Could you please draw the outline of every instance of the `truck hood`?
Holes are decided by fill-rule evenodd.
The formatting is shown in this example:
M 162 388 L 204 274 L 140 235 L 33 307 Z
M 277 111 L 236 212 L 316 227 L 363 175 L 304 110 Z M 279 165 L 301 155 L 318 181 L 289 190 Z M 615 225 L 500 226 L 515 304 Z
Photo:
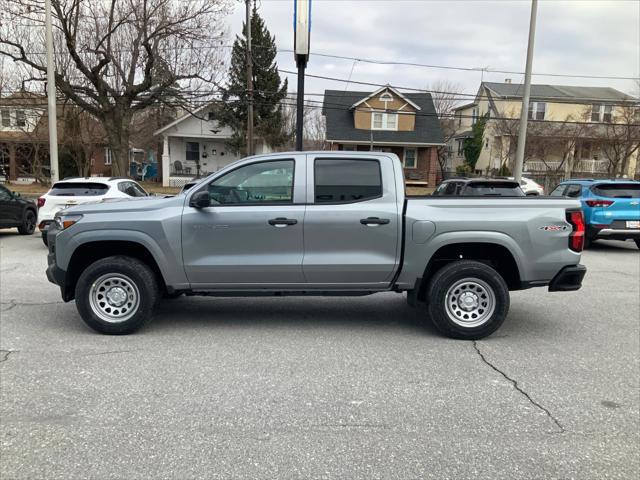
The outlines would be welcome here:
M 85 204 L 72 207 L 65 209 L 65 213 L 90 214 L 110 213 L 119 212 L 150 211 L 175 206 L 182 206 L 185 200 L 185 196 L 167 197 L 151 197 L 142 197 L 118 200 L 110 200 L 98 203 Z

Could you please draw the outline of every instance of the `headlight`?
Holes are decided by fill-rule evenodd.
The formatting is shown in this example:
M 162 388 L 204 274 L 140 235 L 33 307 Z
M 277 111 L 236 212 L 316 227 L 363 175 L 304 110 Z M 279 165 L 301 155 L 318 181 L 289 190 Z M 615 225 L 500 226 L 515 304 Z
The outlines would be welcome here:
M 60 215 L 56 215 L 54 221 L 58 229 L 64 230 L 70 227 L 79 221 L 82 217 L 82 215 L 66 215 L 62 214 Z

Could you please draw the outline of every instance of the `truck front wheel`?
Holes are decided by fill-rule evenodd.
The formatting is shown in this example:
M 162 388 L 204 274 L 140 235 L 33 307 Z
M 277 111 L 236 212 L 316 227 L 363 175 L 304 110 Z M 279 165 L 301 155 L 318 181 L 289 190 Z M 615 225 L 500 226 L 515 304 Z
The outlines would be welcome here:
M 123 256 L 112 256 L 98 260 L 87 267 L 80 276 L 76 284 L 75 295 L 77 309 L 85 323 L 94 330 L 104 334 L 129 334 L 141 328 L 151 317 L 160 297 L 156 276 L 149 266 L 135 258 Z
M 501 326 L 507 315 L 510 301 L 508 288 L 504 280 L 498 272 L 486 264 L 476 261 L 462 260 L 449 263 L 436 272 L 429 283 L 427 292 L 428 312 L 431 320 L 438 330 L 451 338 L 471 340 L 481 339 L 491 334 Z

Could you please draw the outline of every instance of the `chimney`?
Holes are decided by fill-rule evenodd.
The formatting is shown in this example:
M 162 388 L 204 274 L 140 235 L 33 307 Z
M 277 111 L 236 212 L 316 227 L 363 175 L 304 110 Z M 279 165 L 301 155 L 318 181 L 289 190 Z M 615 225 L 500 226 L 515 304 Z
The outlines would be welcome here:
M 512 79 L 510 78 L 505 78 L 505 82 L 506 84 L 510 84 L 512 83 Z

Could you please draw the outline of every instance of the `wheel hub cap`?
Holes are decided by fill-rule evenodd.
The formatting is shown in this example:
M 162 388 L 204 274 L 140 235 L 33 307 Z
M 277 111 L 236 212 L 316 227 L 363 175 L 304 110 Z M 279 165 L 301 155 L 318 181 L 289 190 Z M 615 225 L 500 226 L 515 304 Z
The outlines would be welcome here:
M 466 311 L 470 311 L 478 307 L 479 304 L 478 297 L 475 293 L 469 292 L 465 292 L 460 295 L 458 300 L 458 304 L 460 308 Z
M 105 295 L 109 304 L 113 306 L 120 306 L 124 304 L 127 298 L 127 293 L 123 288 L 119 287 L 114 287 L 109 289 Z

